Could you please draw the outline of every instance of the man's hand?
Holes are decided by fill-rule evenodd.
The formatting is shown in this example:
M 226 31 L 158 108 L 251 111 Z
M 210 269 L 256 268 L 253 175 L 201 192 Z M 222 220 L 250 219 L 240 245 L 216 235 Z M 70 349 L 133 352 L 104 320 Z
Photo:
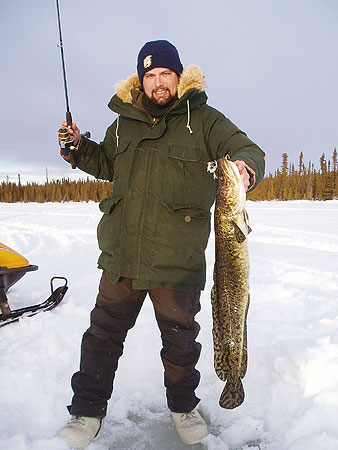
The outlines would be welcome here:
M 236 165 L 242 178 L 245 189 L 246 193 L 247 192 L 250 184 L 250 176 L 245 166 L 245 162 L 241 160 L 237 160 L 233 162 L 236 164 Z

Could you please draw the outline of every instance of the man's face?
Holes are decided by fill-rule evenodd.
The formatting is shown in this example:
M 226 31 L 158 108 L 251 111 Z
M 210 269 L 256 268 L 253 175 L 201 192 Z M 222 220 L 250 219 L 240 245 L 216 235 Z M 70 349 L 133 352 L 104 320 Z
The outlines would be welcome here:
M 143 78 L 143 86 L 145 94 L 156 104 L 163 106 L 169 103 L 172 99 L 177 93 L 178 77 L 176 73 L 169 69 L 165 68 L 155 68 L 147 72 L 146 72 Z

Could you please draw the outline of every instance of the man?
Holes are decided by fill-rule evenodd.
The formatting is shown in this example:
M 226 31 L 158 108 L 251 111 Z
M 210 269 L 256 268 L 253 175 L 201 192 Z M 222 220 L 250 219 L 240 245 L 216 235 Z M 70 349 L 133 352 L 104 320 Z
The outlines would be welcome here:
M 161 354 L 168 407 L 181 439 L 188 444 L 198 443 L 207 435 L 207 428 L 196 407 L 200 400 L 194 395 L 201 375 L 195 368 L 202 346 L 195 341 L 200 328 L 194 317 L 200 310 L 200 292 L 205 286 L 205 253 L 210 230 L 210 209 L 215 200 L 216 180 L 207 170 L 208 163 L 226 155 L 237 164 L 247 190 L 254 188 L 264 175 L 264 152 L 241 131 L 218 111 L 207 105 L 203 74 L 199 68 L 194 66 L 183 69 L 177 49 L 168 41 L 160 40 L 146 43 L 138 54 L 137 73 L 116 86 L 116 92 L 108 106 L 119 116 L 108 129 L 103 142 L 99 144 L 82 137 L 76 125 L 72 124 L 73 142 L 77 167 L 98 178 L 113 181 L 112 197 L 101 201 L 100 209 L 104 214 L 98 226 L 98 241 L 101 252 L 98 264 L 103 271 L 96 303 L 91 315 L 91 323 L 82 340 L 80 371 L 72 376 L 73 400 L 69 410 L 73 419 L 57 434 L 66 438 L 71 448 L 84 448 L 101 433 L 118 361 L 123 351 L 123 343 L 128 331 L 134 324 L 147 293 L 152 300 L 163 344 Z

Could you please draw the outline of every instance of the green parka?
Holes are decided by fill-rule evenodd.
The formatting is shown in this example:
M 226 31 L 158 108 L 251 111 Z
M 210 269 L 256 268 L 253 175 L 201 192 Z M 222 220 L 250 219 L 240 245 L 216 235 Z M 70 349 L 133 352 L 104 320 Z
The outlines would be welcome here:
M 99 144 L 84 138 L 77 154 L 77 167 L 95 177 L 113 182 L 112 196 L 101 201 L 100 210 L 104 213 L 97 230 L 98 241 L 101 252 L 98 263 L 100 268 L 106 271 L 111 282 L 115 282 L 121 277 L 131 277 L 134 289 L 147 289 L 161 287 L 190 291 L 204 289 L 206 272 L 205 253 L 210 231 L 211 207 L 215 201 L 216 182 L 212 174 L 207 171 L 207 163 L 227 155 L 232 160 L 244 160 L 251 177 L 251 190 L 262 179 L 264 172 L 264 152 L 219 111 L 207 105 L 203 74 L 197 66 L 189 66 L 181 74 L 178 89 L 178 100 L 160 120 L 152 119 L 140 106 L 140 84 L 136 74 L 116 85 L 116 92 L 108 107 L 119 116 L 107 130 L 104 141 Z

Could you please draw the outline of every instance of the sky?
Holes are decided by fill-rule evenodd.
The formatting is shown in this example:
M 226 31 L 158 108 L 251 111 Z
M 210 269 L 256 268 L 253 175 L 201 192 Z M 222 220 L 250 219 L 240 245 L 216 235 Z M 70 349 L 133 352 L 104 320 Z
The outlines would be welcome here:
M 267 156 L 267 174 L 281 167 L 281 153 L 289 154 L 289 162 L 298 165 L 300 151 L 304 153 L 304 163 L 312 162 L 319 168 L 319 158 L 324 153 L 329 160 L 338 144 L 338 2 L 334 0 L 208 0 L 174 0 L 163 2 L 154 1 L 70 0 L 59 0 L 70 108 L 74 120 L 82 131 L 90 130 L 94 141 L 100 142 L 115 116 L 106 106 L 114 92 L 114 85 L 136 71 L 137 54 L 146 41 L 165 38 L 177 47 L 184 67 L 194 63 L 202 68 L 205 78 L 209 104 L 221 111 L 265 151 Z M 0 142 L 0 181 L 16 181 L 19 172 L 22 182 L 38 180 L 45 177 L 86 177 L 79 169 L 73 170 L 59 156 L 56 136 L 58 128 L 66 113 L 55 0 L 13 0 L 0 2 L 1 111 L 0 130 L 2 138 Z

